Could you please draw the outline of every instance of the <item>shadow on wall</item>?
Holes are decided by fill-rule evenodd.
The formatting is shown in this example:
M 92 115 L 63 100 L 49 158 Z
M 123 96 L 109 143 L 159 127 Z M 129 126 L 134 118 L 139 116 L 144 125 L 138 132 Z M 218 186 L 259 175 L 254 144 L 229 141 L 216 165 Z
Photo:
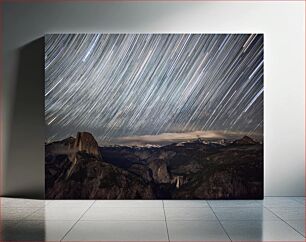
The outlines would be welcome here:
M 44 198 L 44 106 L 44 38 L 42 37 L 24 46 L 19 49 L 18 63 L 15 87 L 15 95 L 12 99 L 13 103 L 11 113 L 10 122 L 10 129 L 8 133 L 8 141 L 7 160 L 4 172 L 5 177 L 4 186 L 4 195 L 11 197 L 38 198 Z
M 2 232 L 0 235 L 0 240 L 3 241 L 46 241 L 48 240 L 45 222 L 45 209 L 40 209 L 41 212 L 39 214 L 39 220 L 26 220 L 22 222 L 18 223 L 18 226 L 10 221 L 4 220 L 1 223 L 3 230 L 2 228 Z

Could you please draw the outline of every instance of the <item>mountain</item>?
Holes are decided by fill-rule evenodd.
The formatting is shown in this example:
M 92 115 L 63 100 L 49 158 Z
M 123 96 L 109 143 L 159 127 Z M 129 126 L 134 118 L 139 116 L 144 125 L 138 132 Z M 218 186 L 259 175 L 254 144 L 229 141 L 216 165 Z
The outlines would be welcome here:
M 46 145 L 46 164 L 45 168 L 46 180 L 46 198 L 53 199 L 105 199 L 144 198 L 148 199 L 154 197 L 152 187 L 149 182 L 143 180 L 141 176 L 137 176 L 131 172 L 124 170 L 109 163 L 104 162 L 101 156 L 97 142 L 90 133 L 83 132 L 79 132 L 76 138 L 71 137 L 58 142 L 51 143 Z
M 91 134 L 87 132 L 78 132 L 77 135 L 74 145 L 75 150 L 78 152 L 84 152 L 91 155 L 98 157 L 96 158 L 101 158 L 99 150 L 99 147 L 97 142 Z
M 248 145 L 259 144 L 259 143 L 255 141 L 251 138 L 247 136 L 245 136 L 242 138 L 234 141 L 233 144 L 242 145 Z
M 85 153 L 77 153 L 75 165 L 66 159 L 62 160 L 63 166 L 63 170 L 55 180 L 46 187 L 46 197 L 50 199 L 123 199 L 128 198 L 135 199 L 140 198 L 149 199 L 153 197 L 153 190 L 149 183 L 145 182 L 138 176 L 97 159 L 96 157 Z
M 61 141 L 54 142 L 46 145 L 46 197 L 50 199 L 150 199 L 212 199 L 247 198 L 251 199 L 262 198 L 263 194 L 263 145 L 258 143 L 246 136 L 241 139 L 230 142 L 222 142 L 222 144 L 197 140 L 172 144 L 164 146 L 149 146 L 139 147 L 117 146 L 99 147 L 91 133 L 79 132 L 75 138 L 70 137 Z
M 46 154 L 52 153 L 53 154 L 64 154 L 69 156 L 70 160 L 73 160 L 78 152 L 84 152 L 91 155 L 95 156 L 101 160 L 101 156 L 99 151 L 99 147 L 97 142 L 91 134 L 87 132 L 78 132 L 76 138 L 72 137 L 70 137 L 61 141 L 54 142 L 46 145 Z

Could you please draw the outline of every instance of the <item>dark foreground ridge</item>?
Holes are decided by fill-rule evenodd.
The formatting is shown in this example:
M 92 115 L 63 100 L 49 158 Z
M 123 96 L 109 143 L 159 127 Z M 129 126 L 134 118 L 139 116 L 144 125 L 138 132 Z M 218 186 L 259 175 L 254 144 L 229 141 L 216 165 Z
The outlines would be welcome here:
M 86 132 L 79 132 L 76 138 L 73 137 L 47 144 L 45 153 L 46 195 L 46 199 L 247 199 L 261 199 L 263 195 L 263 145 L 246 136 L 241 139 L 230 142 L 223 140 L 219 142 L 206 142 L 200 139 L 188 142 L 175 143 L 161 147 L 138 147 L 120 146 L 100 147 L 92 135 Z

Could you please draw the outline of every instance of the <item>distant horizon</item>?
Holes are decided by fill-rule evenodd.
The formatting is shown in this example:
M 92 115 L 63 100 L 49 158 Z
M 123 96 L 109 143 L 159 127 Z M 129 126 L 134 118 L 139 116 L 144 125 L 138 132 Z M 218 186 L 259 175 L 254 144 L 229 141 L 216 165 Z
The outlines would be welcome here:
M 64 140 L 70 137 L 76 138 L 77 132 L 84 132 L 92 134 L 92 135 L 97 142 L 100 147 L 105 146 L 117 146 L 115 145 L 124 146 L 138 146 L 155 145 L 162 146 L 174 143 L 177 143 L 193 141 L 199 139 L 210 142 L 223 140 L 227 140 L 231 141 L 240 139 L 247 136 L 258 142 L 263 142 L 263 136 L 260 134 L 237 133 L 233 132 L 227 134 L 221 131 L 204 131 L 206 132 L 200 131 L 189 132 L 173 133 L 164 133 L 156 135 L 150 135 L 132 136 L 120 137 L 116 138 L 117 142 L 113 141 L 105 142 L 100 142 L 95 134 L 91 132 L 87 131 L 77 131 L 74 135 L 70 135 L 63 139 L 56 140 L 56 139 L 46 141 L 47 144 Z

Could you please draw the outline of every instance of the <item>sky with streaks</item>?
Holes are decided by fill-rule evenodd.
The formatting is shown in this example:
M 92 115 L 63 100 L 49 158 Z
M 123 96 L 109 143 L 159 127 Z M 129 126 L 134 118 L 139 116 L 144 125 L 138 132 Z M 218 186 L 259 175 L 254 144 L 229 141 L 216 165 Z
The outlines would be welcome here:
M 206 138 L 223 138 L 247 135 L 259 139 L 263 138 L 263 35 L 259 34 L 51 34 L 45 36 L 45 103 L 46 141 L 49 142 L 75 136 L 77 131 L 87 131 L 92 133 L 100 145 L 114 144 L 163 143 L 158 137 L 169 138 L 172 142 L 177 137 L 181 140 L 199 137 Z

